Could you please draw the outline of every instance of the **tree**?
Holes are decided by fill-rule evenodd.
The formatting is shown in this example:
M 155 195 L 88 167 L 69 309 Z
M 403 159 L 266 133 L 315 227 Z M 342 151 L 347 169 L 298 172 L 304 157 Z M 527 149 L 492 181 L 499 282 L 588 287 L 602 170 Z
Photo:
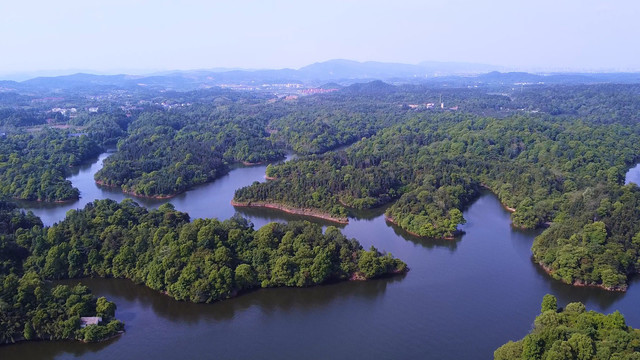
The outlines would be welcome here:
M 111 318 L 115 316 L 116 305 L 112 302 L 110 302 L 104 297 L 99 297 L 96 302 L 96 310 L 97 316 L 99 316 L 105 318 Z
M 239 289 L 247 289 L 256 286 L 257 281 L 255 273 L 249 264 L 241 264 L 236 267 L 235 272 L 235 282 Z
M 23 337 L 24 335 L 25 340 L 33 340 L 35 337 L 35 332 L 30 322 L 27 322 L 24 326 Z
M 567 341 L 558 340 L 553 343 L 551 347 L 546 353 L 545 360 L 565 360 L 574 359 L 574 355 L 571 347 Z
M 543 313 L 550 310 L 555 312 L 558 310 L 557 305 L 557 298 L 554 296 L 550 294 L 546 294 L 543 298 L 543 300 L 541 306 L 541 312 Z
M 503 345 L 494 352 L 494 360 L 513 360 L 520 359 L 523 351 L 522 342 L 516 342 L 510 341 Z
M 569 338 L 568 343 L 576 356 L 576 360 L 588 360 L 592 359 L 595 353 L 595 349 L 593 340 L 588 336 L 584 334 L 576 333 Z

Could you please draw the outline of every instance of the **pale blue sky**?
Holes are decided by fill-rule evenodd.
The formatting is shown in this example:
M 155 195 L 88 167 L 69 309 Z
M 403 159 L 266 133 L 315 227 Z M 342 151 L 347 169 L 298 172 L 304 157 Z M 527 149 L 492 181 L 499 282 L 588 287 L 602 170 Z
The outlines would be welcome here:
M 547 0 L 525 1 L 405 1 L 399 0 L 245 1 L 241 0 L 215 1 L 110 0 L 56 1 L 2 0 L 0 7 L 0 74 L 41 70 L 80 69 L 100 71 L 146 71 L 224 67 L 263 68 L 300 67 L 314 62 L 337 58 L 412 63 L 428 60 L 472 62 L 499 65 L 522 70 L 613 70 L 640 71 L 640 1 Z

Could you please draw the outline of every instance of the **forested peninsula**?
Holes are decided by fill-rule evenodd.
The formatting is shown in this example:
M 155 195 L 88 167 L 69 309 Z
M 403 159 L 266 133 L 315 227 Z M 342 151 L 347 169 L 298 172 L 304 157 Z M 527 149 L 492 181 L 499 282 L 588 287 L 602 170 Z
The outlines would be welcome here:
M 191 222 L 188 214 L 176 211 L 169 203 L 150 211 L 129 200 L 118 203 L 111 200 L 97 200 L 80 210 L 70 210 L 65 220 L 50 227 L 43 227 L 41 221 L 32 214 L 19 211 L 11 203 L 0 201 L 0 222 L 2 234 L 0 238 L 0 342 L 36 339 L 77 339 L 85 341 L 95 341 L 110 337 L 123 329 L 123 324 L 113 318 L 116 306 L 103 298 L 95 299 L 86 287 L 54 286 L 51 280 L 91 277 L 125 278 L 166 294 L 177 300 L 208 303 L 233 297 L 243 292 L 259 288 L 287 286 L 303 287 L 345 280 L 363 280 L 407 272 L 406 264 L 388 254 L 382 254 L 374 248 L 365 251 L 355 239 L 347 239 L 336 227 L 328 227 L 323 234 L 321 227 L 308 222 L 272 223 L 257 230 L 243 218 L 235 217 L 221 222 L 215 219 L 197 219 Z M 102 316 L 102 324 L 80 328 L 81 316 Z
M 488 188 L 497 195 L 505 207 L 515 209 L 512 215 L 513 226 L 528 229 L 551 225 L 533 244 L 534 259 L 555 278 L 571 284 L 597 286 L 610 290 L 626 290 L 627 277 L 640 270 L 640 211 L 637 185 L 624 185 L 624 174 L 638 159 L 640 152 L 640 128 L 634 117 L 640 115 L 640 109 L 628 102 L 630 97 L 639 100 L 638 87 L 621 87 L 621 93 L 612 95 L 605 86 L 602 93 L 567 92 L 564 106 L 587 97 L 592 101 L 610 96 L 620 101 L 611 105 L 618 113 L 607 113 L 604 109 L 582 108 L 577 111 L 559 108 L 546 113 L 532 112 L 500 117 L 490 117 L 460 112 L 415 112 L 409 119 L 379 131 L 373 136 L 360 140 L 345 150 L 301 157 L 283 164 L 272 165 L 267 168 L 268 181 L 240 189 L 236 193 L 234 201 L 242 203 L 256 202 L 277 204 L 302 209 L 315 209 L 330 216 L 345 217 L 349 208 L 366 209 L 393 202 L 385 214 L 391 221 L 410 233 L 430 238 L 450 238 L 456 234 L 458 225 L 464 223 L 462 212 L 478 195 L 482 188 Z M 541 101 L 558 93 L 538 94 Z
M 267 134 L 263 126 L 248 119 L 233 118 L 229 119 L 225 114 L 209 113 L 210 108 L 180 113 L 152 112 L 143 114 L 129 126 L 129 136 L 119 142 L 117 152 L 104 161 L 104 166 L 96 175 L 96 181 L 102 185 L 121 188 L 123 192 L 144 197 L 167 198 L 184 191 L 195 185 L 212 181 L 228 172 L 230 164 L 244 162 L 254 163 L 284 158 L 284 151 L 275 147 L 266 138 Z
M 71 182 L 65 179 L 69 174 L 72 168 L 98 156 L 102 151 L 101 147 L 85 134 L 72 133 L 68 131 L 57 131 L 53 129 L 34 134 L 4 135 L 0 140 L 0 195 L 15 199 L 55 202 L 59 202 L 78 199 L 79 195 L 78 189 L 72 187 Z
M 13 145 L 3 160 L 3 193 L 10 197 L 54 201 L 78 197 L 64 179 L 65 169 L 94 153 L 98 145 L 117 143 L 118 148 L 95 177 L 98 182 L 143 197 L 168 197 L 226 174 L 234 164 L 265 162 L 280 159 L 290 150 L 300 154 L 296 160 L 267 167 L 268 181 L 237 190 L 235 204 L 269 206 L 345 222 L 351 209 L 368 209 L 387 204 L 386 218 L 408 232 L 427 238 L 450 238 L 458 235 L 464 209 L 486 188 L 495 193 L 506 208 L 515 210 L 511 215 L 514 226 L 525 229 L 548 227 L 533 243 L 533 258 L 553 277 L 569 284 L 597 286 L 611 290 L 626 290 L 628 277 L 640 270 L 640 214 L 637 185 L 624 185 L 624 173 L 640 159 L 640 86 L 635 84 L 547 85 L 524 87 L 517 91 L 507 87 L 469 89 L 408 85 L 394 86 L 376 81 L 348 86 L 319 96 L 277 97 L 264 92 L 248 93 L 219 89 L 158 93 L 152 91 L 79 100 L 99 105 L 73 115 L 46 112 L 55 120 L 86 129 L 88 138 L 46 129 L 46 135 L 18 135 L 27 137 L 56 136 L 69 145 L 53 147 L 53 153 L 76 154 L 65 159 L 55 158 L 28 171 L 31 175 L 13 176 L 29 168 L 31 153 Z M 3 108 L 4 124 L 26 125 L 43 120 L 24 109 L 41 106 L 26 96 L 4 100 L 22 105 Z
M 31 240 L 34 236 L 40 236 L 44 245 L 47 228 L 43 228 L 40 220 L 32 214 L 18 210 L 14 204 L 0 200 L 0 344 L 9 343 L 26 340 L 59 340 L 68 339 L 89 342 L 104 340 L 120 333 L 123 329 L 123 323 L 114 318 L 116 306 L 103 297 L 95 298 L 87 287 L 80 285 L 72 287 L 64 285 L 56 285 L 46 279 L 36 266 L 30 263 L 36 250 Z M 97 317 L 103 318 L 97 325 L 81 326 L 81 317 Z
M 510 341 L 496 350 L 494 354 L 494 360 L 513 360 L 526 359 L 537 360 L 619 359 L 629 360 L 640 359 L 640 330 L 626 325 L 625 318 L 617 311 L 608 315 L 586 310 L 585 306 L 581 303 L 577 302 L 567 304 L 562 310 L 557 307 L 557 299 L 551 295 L 547 295 L 542 299 L 541 314 L 536 317 L 533 328 L 530 333 L 521 340 L 515 342 Z
M 130 119 L 126 134 L 118 144 L 118 151 L 106 160 L 104 166 L 96 175 L 96 180 L 99 184 L 120 188 L 125 192 L 138 196 L 163 198 L 175 195 L 196 185 L 212 181 L 227 173 L 234 164 L 257 164 L 282 159 L 286 151 L 294 151 L 299 154 L 323 153 L 331 149 L 351 143 L 401 119 L 393 115 L 405 113 L 386 102 L 372 108 L 364 106 L 364 100 L 357 97 L 338 97 L 327 103 L 318 98 L 312 97 L 294 103 L 286 101 L 271 102 L 258 95 L 224 92 L 224 97 L 218 97 L 213 104 L 195 104 L 166 111 L 146 111 Z

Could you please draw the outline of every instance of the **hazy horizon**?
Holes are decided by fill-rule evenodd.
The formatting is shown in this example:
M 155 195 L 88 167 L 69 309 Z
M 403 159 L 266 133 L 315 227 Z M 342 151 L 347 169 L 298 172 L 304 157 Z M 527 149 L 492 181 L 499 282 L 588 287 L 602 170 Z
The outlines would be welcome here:
M 457 0 L 448 2 L 401 1 L 391 4 L 381 1 L 326 1 L 316 4 L 280 0 L 267 3 L 246 1 L 227 3 L 191 1 L 180 3 L 168 1 L 114 1 L 103 3 L 72 0 L 64 2 L 29 1 L 0 4 L 0 46 L 5 54 L 0 59 L 0 77 L 24 74 L 67 74 L 81 71 L 102 74 L 142 74 L 167 71 L 225 68 L 264 69 L 299 68 L 313 63 L 336 59 L 414 64 L 427 61 L 486 64 L 512 71 L 547 72 L 640 72 L 640 51 L 634 44 L 640 25 L 634 18 L 640 11 L 640 3 L 629 1 L 606 3 L 599 1 L 540 1 L 530 4 L 498 1 L 487 4 Z

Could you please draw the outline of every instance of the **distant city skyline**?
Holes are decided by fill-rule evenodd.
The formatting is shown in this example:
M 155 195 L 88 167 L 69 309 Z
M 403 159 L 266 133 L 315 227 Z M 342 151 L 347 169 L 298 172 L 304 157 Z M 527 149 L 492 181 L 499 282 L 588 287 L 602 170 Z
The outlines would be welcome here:
M 633 1 L 608 2 L 591 0 L 543 1 L 529 2 L 493 1 L 489 4 L 472 1 L 384 1 L 332 0 L 312 3 L 280 0 L 257 2 L 243 0 L 233 2 L 120 0 L 87 2 L 74 0 L 54 2 L 26 1 L 0 4 L 0 76 L 27 74 L 57 75 L 81 71 L 97 73 L 126 73 L 141 74 L 161 71 L 223 68 L 267 69 L 296 68 L 332 59 L 342 59 L 415 64 L 424 61 L 461 62 L 495 65 L 508 70 L 531 71 L 640 71 L 640 47 L 636 46 L 640 23 L 635 18 L 640 12 L 640 3 Z

